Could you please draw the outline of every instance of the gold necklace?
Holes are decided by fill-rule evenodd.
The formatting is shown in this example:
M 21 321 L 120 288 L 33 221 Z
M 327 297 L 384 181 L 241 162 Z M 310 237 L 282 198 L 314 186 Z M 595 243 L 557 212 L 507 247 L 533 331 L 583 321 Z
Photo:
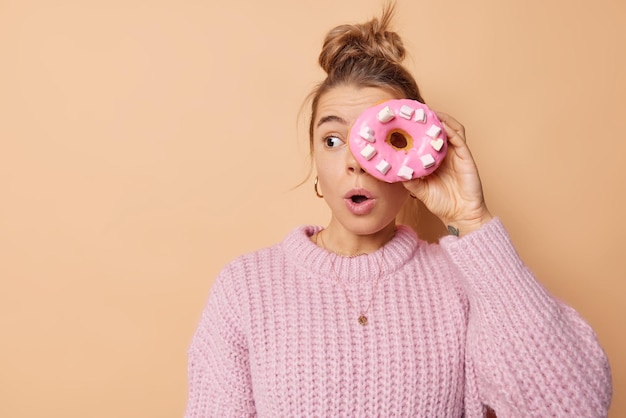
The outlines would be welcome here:
M 378 267 L 379 267 L 378 275 L 374 284 L 369 302 L 365 310 L 360 312 L 352 302 L 348 295 L 343 283 L 340 279 L 335 269 L 335 259 L 339 256 L 335 253 L 335 257 L 330 259 L 331 267 L 336 280 L 339 284 L 350 307 L 355 311 L 359 312 L 358 323 L 363 326 L 368 325 L 369 322 L 367 314 L 373 302 L 380 279 L 382 275 L 382 264 L 384 257 L 385 246 L 383 245 Z M 332 253 L 328 248 L 325 243 L 322 236 L 322 230 L 317 235 L 323 248 Z M 363 254 L 357 254 L 352 256 L 348 256 L 349 259 Z

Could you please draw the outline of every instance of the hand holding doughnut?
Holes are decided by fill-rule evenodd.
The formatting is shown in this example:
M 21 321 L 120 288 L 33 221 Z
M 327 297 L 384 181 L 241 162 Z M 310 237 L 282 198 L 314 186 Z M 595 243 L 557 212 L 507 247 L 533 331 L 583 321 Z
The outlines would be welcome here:
M 365 171 L 380 180 L 390 183 L 410 180 L 427 176 L 436 170 L 443 161 L 448 147 L 446 132 L 436 114 L 423 103 L 409 99 L 397 99 L 386 101 L 367 109 L 359 116 L 352 127 L 349 136 L 349 146 L 356 160 Z
M 447 226 L 459 231 L 461 235 L 469 233 L 487 223 L 492 217 L 485 203 L 481 182 L 477 167 L 467 143 L 464 126 L 452 117 L 439 111 L 438 116 L 443 125 L 448 137 L 448 149 L 446 158 L 439 168 L 433 175 L 420 179 L 404 182 L 404 186 Z

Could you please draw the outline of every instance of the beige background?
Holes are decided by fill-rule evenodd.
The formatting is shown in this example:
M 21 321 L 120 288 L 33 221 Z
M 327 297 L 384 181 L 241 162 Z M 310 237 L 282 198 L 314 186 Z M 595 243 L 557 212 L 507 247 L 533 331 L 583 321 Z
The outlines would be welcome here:
M 315 64 L 324 32 L 339 23 L 362 21 L 380 12 L 379 0 L 253 1 L 86 1 L 0 0 L 0 417 L 181 417 L 186 397 L 186 349 L 215 275 L 228 260 L 243 252 L 274 243 L 300 223 L 325 223 L 329 215 L 324 203 L 314 197 L 311 182 L 292 190 L 307 174 L 306 111 L 298 113 L 305 96 L 322 75 Z M 626 160 L 626 7 L 622 0 L 430 1 L 400 0 L 396 25 L 412 54 L 408 62 L 431 106 L 454 115 L 465 124 L 482 175 L 490 209 L 504 220 L 525 261 L 552 292 L 575 307 L 594 326 L 612 364 L 615 391 L 611 417 L 626 417 L 626 270 L 625 266 Z

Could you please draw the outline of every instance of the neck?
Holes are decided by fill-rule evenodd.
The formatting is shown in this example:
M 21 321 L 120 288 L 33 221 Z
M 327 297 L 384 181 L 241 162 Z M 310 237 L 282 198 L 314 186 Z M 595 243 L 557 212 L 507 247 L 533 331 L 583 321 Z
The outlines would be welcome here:
M 330 251 L 342 256 L 354 256 L 372 253 L 376 251 L 389 241 L 395 235 L 396 229 L 395 221 L 389 224 L 379 231 L 369 234 L 361 235 L 346 229 L 340 225 L 331 221 L 329 225 L 315 237 L 315 242 L 320 246 Z

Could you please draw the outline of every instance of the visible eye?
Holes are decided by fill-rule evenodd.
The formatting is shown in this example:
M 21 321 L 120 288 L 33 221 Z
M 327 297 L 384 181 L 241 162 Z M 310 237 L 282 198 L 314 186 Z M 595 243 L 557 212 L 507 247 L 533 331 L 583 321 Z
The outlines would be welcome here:
M 343 140 L 336 136 L 328 136 L 324 138 L 324 142 L 325 146 L 329 148 L 333 148 L 338 147 L 344 144 Z

